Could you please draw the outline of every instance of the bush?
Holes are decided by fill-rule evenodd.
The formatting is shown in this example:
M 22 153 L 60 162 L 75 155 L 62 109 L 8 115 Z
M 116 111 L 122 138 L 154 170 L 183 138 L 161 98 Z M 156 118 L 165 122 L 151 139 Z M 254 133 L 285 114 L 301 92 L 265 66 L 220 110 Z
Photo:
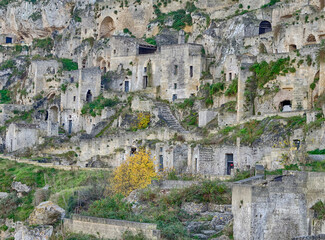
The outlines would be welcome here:
M 11 92 L 9 90 L 5 89 L 1 90 L 0 91 L 0 104 L 7 104 L 11 103 Z
M 94 117 L 98 115 L 100 116 L 102 111 L 105 107 L 112 107 L 118 104 L 118 102 L 119 102 L 117 98 L 111 99 L 104 98 L 102 95 L 99 95 L 94 101 L 87 103 L 84 105 L 81 111 L 82 114 L 88 114 Z
M 150 44 L 156 46 L 157 44 L 156 40 L 154 39 L 156 38 L 146 38 L 145 41 Z
M 132 213 L 132 204 L 128 203 L 123 200 L 124 196 L 120 194 L 116 194 L 116 195 L 99 200 L 92 203 L 87 211 L 82 213 L 83 215 L 87 215 L 102 218 L 120 219 L 123 220 L 129 219 L 129 218 Z
M 325 206 L 323 202 L 322 201 L 318 201 L 311 209 L 315 210 L 314 211 L 314 217 L 320 220 L 325 220 Z
M 78 63 L 77 63 L 70 59 L 62 58 L 60 59 L 59 59 L 63 66 L 63 71 L 69 71 L 78 70 Z
M 150 155 L 151 154 L 142 148 L 140 151 L 131 156 L 114 171 L 113 184 L 113 189 L 116 193 L 120 193 L 126 195 L 127 195 L 134 190 L 144 188 L 148 185 L 151 184 L 151 180 L 157 176 L 155 170 L 155 166 L 153 160 Z
M 48 37 L 49 38 L 41 39 L 33 39 L 33 43 L 32 44 L 34 49 L 37 48 L 43 49 L 44 50 L 48 52 L 50 52 L 52 49 L 54 45 L 54 40 Z

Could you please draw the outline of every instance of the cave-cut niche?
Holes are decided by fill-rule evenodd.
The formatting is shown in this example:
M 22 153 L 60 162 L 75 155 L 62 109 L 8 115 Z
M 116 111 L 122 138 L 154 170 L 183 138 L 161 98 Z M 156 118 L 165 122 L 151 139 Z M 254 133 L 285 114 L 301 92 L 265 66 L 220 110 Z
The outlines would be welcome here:
M 115 31 L 114 22 L 112 18 L 108 16 L 109 17 L 105 17 L 100 26 L 100 38 L 106 38 L 110 37 L 113 33 L 114 29 Z
M 87 103 L 92 102 L 92 95 L 91 90 L 88 90 L 87 94 L 86 95 L 86 102 L 89 102 Z
M 297 50 L 297 46 L 295 44 L 291 44 L 290 46 L 289 44 L 289 52 L 293 52 L 293 51 Z
M 309 43 L 312 43 L 316 42 L 316 39 L 314 35 L 312 34 L 310 34 L 307 39 L 308 44 Z
M 266 21 L 262 21 L 259 26 L 259 34 L 263 34 L 269 32 L 273 31 L 272 30 L 272 26 L 270 22 Z
M 288 112 L 292 111 L 292 104 L 290 100 L 285 100 L 281 102 L 280 101 L 279 110 L 282 112 Z

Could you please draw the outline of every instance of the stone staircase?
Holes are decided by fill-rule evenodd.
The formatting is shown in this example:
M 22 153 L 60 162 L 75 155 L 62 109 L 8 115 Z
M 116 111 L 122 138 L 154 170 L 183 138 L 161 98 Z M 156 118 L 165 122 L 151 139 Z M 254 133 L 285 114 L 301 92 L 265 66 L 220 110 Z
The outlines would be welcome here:
M 164 103 L 159 102 L 155 103 L 155 104 L 158 109 L 158 117 L 166 122 L 168 127 L 181 133 L 187 133 L 187 132 L 179 122 L 173 114 L 168 105 Z

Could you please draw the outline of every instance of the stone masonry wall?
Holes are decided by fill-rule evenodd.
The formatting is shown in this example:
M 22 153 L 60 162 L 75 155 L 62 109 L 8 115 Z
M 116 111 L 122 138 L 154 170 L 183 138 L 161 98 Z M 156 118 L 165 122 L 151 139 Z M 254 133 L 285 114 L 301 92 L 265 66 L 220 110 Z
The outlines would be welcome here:
M 157 224 L 142 223 L 125 221 L 100 218 L 90 217 L 77 215 L 73 215 L 72 219 L 64 219 L 64 228 L 70 232 L 88 234 L 98 236 L 102 238 L 117 239 L 123 239 L 123 233 L 127 231 L 136 234 L 141 231 L 147 238 L 153 240 L 160 239 L 160 232 L 157 228 Z

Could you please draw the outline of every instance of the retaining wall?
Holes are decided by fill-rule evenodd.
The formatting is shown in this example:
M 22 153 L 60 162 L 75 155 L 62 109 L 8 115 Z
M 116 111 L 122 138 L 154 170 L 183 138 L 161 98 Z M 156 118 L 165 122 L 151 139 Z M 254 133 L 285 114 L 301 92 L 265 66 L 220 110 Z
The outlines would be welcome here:
M 118 220 L 100 218 L 92 217 L 77 215 L 73 215 L 71 219 L 64 219 L 64 227 L 66 231 L 76 233 L 80 233 L 87 234 L 106 239 L 123 239 L 123 235 L 127 230 L 135 235 L 140 232 L 142 232 L 146 238 L 154 240 L 160 239 L 160 230 L 157 230 L 157 225 L 155 224 L 143 223 Z

